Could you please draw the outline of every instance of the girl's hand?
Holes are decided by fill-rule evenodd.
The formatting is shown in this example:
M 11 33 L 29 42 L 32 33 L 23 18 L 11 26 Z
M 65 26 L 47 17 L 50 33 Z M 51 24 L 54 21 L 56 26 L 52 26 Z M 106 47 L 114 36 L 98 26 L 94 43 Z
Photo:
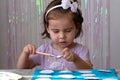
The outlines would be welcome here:
M 23 49 L 23 52 L 21 53 L 24 53 L 28 55 L 31 54 L 35 54 L 36 52 L 36 47 L 34 45 L 30 44 L 26 45 Z
M 75 61 L 75 53 L 70 50 L 71 49 L 65 48 L 63 51 L 62 56 L 63 54 L 63 58 L 64 58 L 68 61 Z

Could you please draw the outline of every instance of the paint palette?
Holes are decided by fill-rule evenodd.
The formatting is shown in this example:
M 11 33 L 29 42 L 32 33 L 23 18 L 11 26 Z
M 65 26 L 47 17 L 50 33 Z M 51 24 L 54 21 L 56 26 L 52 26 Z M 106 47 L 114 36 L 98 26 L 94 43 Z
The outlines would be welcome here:
M 53 70 L 41 70 L 40 73 L 43 74 L 50 74 L 54 72 Z
M 15 73 L 7 72 L 0 72 L 0 80 L 18 80 L 22 79 L 22 76 Z
M 36 69 L 32 78 L 32 80 L 120 80 L 120 78 L 118 77 L 116 72 L 115 69 L 99 69 L 85 70 L 71 70 L 73 71 L 67 70 L 46 70 Z

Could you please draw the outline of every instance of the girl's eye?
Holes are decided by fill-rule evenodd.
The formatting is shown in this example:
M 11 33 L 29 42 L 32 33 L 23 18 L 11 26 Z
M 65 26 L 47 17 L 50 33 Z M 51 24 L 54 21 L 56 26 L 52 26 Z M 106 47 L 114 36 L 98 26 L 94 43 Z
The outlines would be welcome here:
M 71 32 L 71 29 L 66 29 L 65 32 Z
M 58 30 L 53 30 L 54 33 L 58 33 L 60 31 Z

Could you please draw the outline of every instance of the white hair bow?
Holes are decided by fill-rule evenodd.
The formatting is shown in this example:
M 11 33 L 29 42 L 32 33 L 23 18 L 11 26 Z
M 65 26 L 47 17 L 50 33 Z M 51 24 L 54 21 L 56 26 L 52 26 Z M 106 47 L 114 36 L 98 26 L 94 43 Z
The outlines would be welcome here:
M 71 8 L 72 13 L 73 12 L 77 12 L 78 4 L 77 2 L 74 2 L 70 0 L 62 0 L 62 4 L 61 5 L 63 9 L 66 9 Z M 72 2 L 72 3 L 71 4 L 71 2 Z
M 49 9 L 46 13 L 45 17 L 46 19 L 46 17 L 50 11 L 51 11 L 56 8 L 61 7 L 64 9 L 72 8 L 71 9 L 72 12 L 77 12 L 78 4 L 78 2 L 74 2 L 73 0 L 62 0 L 60 5 L 57 5 Z

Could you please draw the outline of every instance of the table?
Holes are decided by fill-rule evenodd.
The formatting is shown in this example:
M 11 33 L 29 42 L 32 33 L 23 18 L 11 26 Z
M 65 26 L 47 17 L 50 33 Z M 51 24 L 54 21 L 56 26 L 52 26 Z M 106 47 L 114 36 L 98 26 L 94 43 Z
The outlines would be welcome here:
M 31 80 L 32 77 L 34 73 L 34 69 L 3 69 L 5 70 L 0 70 L 1 71 L 3 71 L 12 72 L 23 76 L 23 80 Z M 120 75 L 120 70 L 116 70 L 118 74 L 119 77 Z

